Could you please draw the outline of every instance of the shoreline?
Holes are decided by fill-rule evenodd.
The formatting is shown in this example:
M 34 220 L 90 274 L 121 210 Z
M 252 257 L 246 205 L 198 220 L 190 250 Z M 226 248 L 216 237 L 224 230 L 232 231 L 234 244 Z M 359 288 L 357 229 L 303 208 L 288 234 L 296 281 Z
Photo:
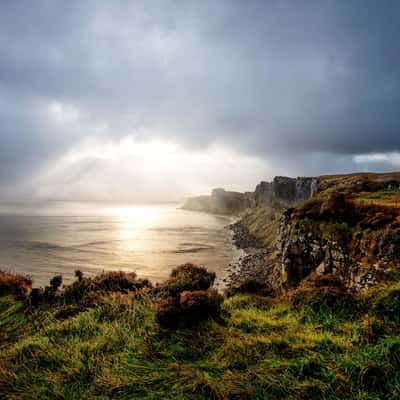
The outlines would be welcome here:
M 277 250 L 275 246 L 271 246 L 267 247 L 261 243 L 262 242 L 249 233 L 247 227 L 243 225 L 240 219 L 227 226 L 232 232 L 232 243 L 235 248 L 241 251 L 241 255 L 229 263 L 227 270 L 228 276 L 224 283 L 228 288 L 234 286 L 239 285 L 245 281 L 252 280 L 263 282 L 271 282 L 273 279 L 274 271 L 276 271 L 275 265 L 275 261 L 272 256 Z

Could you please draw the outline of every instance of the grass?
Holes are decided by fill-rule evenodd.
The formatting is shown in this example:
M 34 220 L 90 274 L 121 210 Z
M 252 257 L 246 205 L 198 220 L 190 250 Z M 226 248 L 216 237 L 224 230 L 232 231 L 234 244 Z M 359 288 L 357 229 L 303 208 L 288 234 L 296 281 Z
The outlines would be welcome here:
M 272 207 L 267 205 L 262 205 L 249 209 L 244 212 L 241 219 L 241 223 L 247 227 L 250 234 L 261 241 L 264 246 L 269 246 L 274 244 L 277 237 L 279 225 L 279 219 L 282 213 L 281 209 Z
M 384 206 L 400 208 L 400 190 L 391 190 L 385 189 L 387 190 L 381 190 L 374 192 L 364 192 L 359 195 L 357 199 L 358 203 L 365 204 L 382 205 Z
M 6 295 L 0 298 L 0 329 L 1 333 L 0 364 L 0 397 L 6 399 L 285 399 L 398 399 L 400 395 L 400 310 L 399 298 L 400 283 L 393 281 L 374 288 L 356 298 L 359 307 L 312 307 L 306 303 L 294 307 L 287 297 L 278 299 L 252 295 L 240 294 L 225 300 L 223 321 L 208 320 L 193 329 L 171 331 L 161 330 L 155 321 L 156 301 L 146 293 L 136 299 L 130 294 L 111 294 L 98 305 L 64 319 L 57 318 L 61 305 L 43 305 L 28 313 L 23 304 Z

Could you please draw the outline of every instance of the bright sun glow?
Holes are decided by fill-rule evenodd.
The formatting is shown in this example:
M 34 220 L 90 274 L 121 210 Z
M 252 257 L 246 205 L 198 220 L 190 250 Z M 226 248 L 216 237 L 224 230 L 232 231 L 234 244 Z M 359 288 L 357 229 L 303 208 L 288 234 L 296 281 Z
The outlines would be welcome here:
M 86 140 L 49 164 L 28 183 L 32 185 L 30 196 L 34 193 L 37 198 L 56 199 L 94 201 L 106 201 L 142 204 L 169 201 L 179 202 L 188 196 L 206 193 L 213 187 L 225 186 L 233 190 L 251 190 L 262 177 L 268 176 L 269 167 L 266 161 L 238 153 L 232 149 L 216 145 L 204 148 L 188 149 L 173 141 L 159 140 L 136 140 L 129 136 L 121 140 Z M 124 210 L 128 216 L 132 211 Z M 231 177 L 234 170 L 234 184 Z

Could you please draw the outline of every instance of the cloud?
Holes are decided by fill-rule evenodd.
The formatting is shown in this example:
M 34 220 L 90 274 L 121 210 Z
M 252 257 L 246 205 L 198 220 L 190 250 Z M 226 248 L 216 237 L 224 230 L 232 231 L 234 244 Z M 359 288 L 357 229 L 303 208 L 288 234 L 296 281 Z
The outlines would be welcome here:
M 244 155 L 217 145 L 210 146 L 206 149 L 188 151 L 177 143 L 161 140 L 139 141 L 129 136 L 117 141 L 85 140 L 62 156 L 47 164 L 27 181 L 21 182 L 18 188 L 18 193 L 21 198 L 32 198 L 36 201 L 59 200 L 112 201 L 116 199 L 122 202 L 134 201 L 139 203 L 156 202 L 161 199 L 178 202 L 188 195 L 197 195 L 209 192 L 211 187 L 224 186 L 239 190 L 252 190 L 262 177 L 270 174 L 269 166 L 264 160 Z M 15 189 L 10 193 L 15 193 Z
M 237 1 L 131 1 L 60 1 L 38 0 L 34 5 L 26 1 L 0 4 L 0 189 L 9 196 L 22 196 L 43 171 L 63 168 L 69 184 L 83 191 L 66 189 L 65 196 L 84 196 L 83 177 L 90 176 L 93 182 L 104 179 L 94 173 L 112 162 L 96 157 L 94 161 L 65 166 L 65 155 L 75 151 L 85 142 L 97 143 L 100 152 L 111 143 L 117 147 L 127 139 L 147 143 L 150 149 L 153 142 L 174 143 L 186 154 L 213 153 L 210 149 L 217 145 L 238 156 L 253 159 L 259 169 L 257 175 L 287 172 L 298 175 L 365 169 L 368 165 L 380 169 L 392 169 L 398 165 L 391 157 L 378 165 L 359 155 L 400 152 L 400 73 L 398 68 L 400 56 L 395 44 L 399 33 L 400 3 L 390 0 L 382 4 L 372 1 Z M 50 195 L 57 182 L 47 177 L 38 196 Z M 218 178 L 234 187 L 236 170 Z M 211 175 L 211 166 L 203 165 L 206 174 Z M 102 197 L 104 193 L 93 188 L 93 192 Z
M 388 170 L 397 168 L 400 168 L 400 152 L 391 152 L 387 153 L 374 153 L 370 154 L 358 155 L 354 156 L 354 159 L 357 164 L 363 165 L 367 169 L 374 170 Z

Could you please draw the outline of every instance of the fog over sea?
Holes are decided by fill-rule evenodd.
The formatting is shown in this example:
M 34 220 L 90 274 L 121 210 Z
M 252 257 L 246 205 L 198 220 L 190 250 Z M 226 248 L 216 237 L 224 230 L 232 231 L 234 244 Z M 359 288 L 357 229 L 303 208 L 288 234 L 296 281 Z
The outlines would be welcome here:
M 179 209 L 177 204 L 128 206 L 92 203 L 67 203 L 55 202 L 42 205 L 24 204 L 0 206 L 0 268 L 13 272 L 29 274 L 33 278 L 34 286 L 44 286 L 54 274 L 62 274 L 64 283 L 70 283 L 74 278 L 74 270 L 79 269 L 89 276 L 105 271 L 113 270 L 134 271 L 141 277 L 150 279 L 154 284 L 167 278 L 172 268 L 184 262 L 191 262 L 206 266 L 217 273 L 217 282 L 223 287 L 222 279 L 226 278 L 228 264 L 240 253 L 232 245 L 232 236 L 227 226 L 231 222 L 230 218 L 183 210 Z

